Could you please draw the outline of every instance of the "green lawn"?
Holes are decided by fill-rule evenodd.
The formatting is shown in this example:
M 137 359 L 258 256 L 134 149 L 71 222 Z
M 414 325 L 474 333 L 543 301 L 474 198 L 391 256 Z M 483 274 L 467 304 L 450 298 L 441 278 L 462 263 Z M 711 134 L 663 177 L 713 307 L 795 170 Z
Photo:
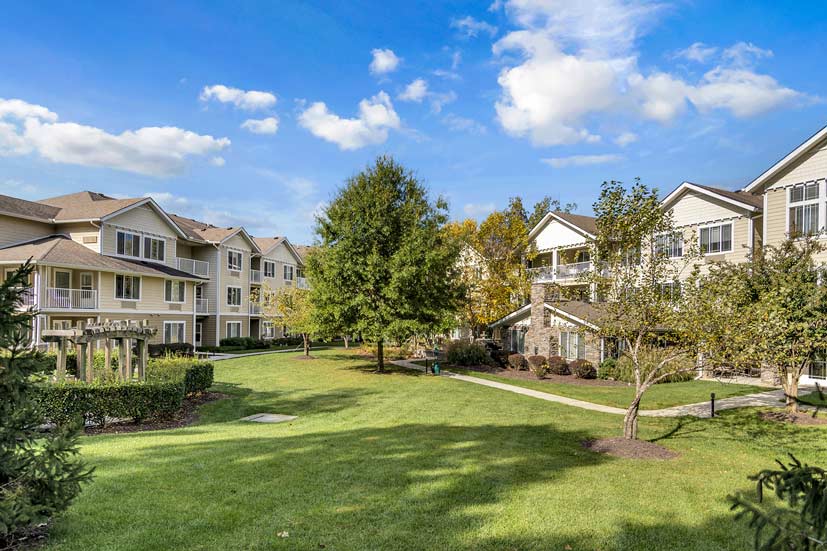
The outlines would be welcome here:
M 822 407 L 827 407 L 827 391 L 822 389 L 821 392 L 815 391 L 799 396 L 799 400 L 804 404 Z
M 659 409 L 672 406 L 704 402 L 710 400 L 710 393 L 714 392 L 717 400 L 724 398 L 766 391 L 771 389 L 756 386 L 712 381 L 690 381 L 655 385 L 646 391 L 641 401 L 641 409 Z M 553 394 L 604 405 L 626 408 L 632 401 L 635 391 L 634 386 L 591 386 L 516 379 L 454 368 L 451 371 L 546 392 Z
M 666 462 L 644 462 L 611 458 L 582 450 L 581 440 L 619 434 L 621 417 L 591 412 L 453 380 L 408 371 L 382 375 L 371 373 L 372 366 L 340 349 L 317 352 L 318 360 L 299 361 L 291 353 L 242 358 L 216 364 L 217 388 L 234 397 L 202 408 L 201 423 L 184 429 L 83 438 L 82 454 L 96 469 L 95 478 L 71 509 L 54 523 L 49 550 L 211 549 L 388 550 L 412 549 L 469 550 L 531 549 L 674 550 L 750 549 L 752 532 L 742 523 L 735 523 L 725 496 L 735 491 L 753 488 L 747 476 L 772 465 L 775 458 L 791 451 L 807 462 L 823 464 L 827 453 L 827 428 L 787 426 L 760 421 L 752 410 L 724 411 L 718 419 L 641 419 L 641 435 L 680 453 L 680 458 Z M 259 412 L 290 413 L 300 417 L 289 424 L 269 425 L 240 422 L 239 417 Z

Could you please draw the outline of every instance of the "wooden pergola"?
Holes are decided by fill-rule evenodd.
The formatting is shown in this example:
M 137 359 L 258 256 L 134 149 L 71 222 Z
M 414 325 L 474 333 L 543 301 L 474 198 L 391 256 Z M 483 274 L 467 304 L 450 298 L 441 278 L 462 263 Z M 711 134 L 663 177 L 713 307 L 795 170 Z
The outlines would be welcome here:
M 77 379 L 91 383 L 94 378 L 94 370 L 93 361 L 95 348 L 100 348 L 101 340 L 105 354 L 104 367 L 105 372 L 109 372 L 112 362 L 113 344 L 118 346 L 118 380 L 144 380 L 148 358 L 148 349 L 149 339 L 156 334 L 157 330 L 148 326 L 148 321 L 125 320 L 96 322 L 93 318 L 84 322 L 79 322 L 75 328 L 55 330 L 44 330 L 41 335 L 44 341 L 57 343 L 58 351 L 57 355 L 56 378 L 61 381 L 66 379 L 66 363 L 69 346 L 75 346 L 77 361 Z M 137 349 L 137 371 L 133 367 L 133 340 Z

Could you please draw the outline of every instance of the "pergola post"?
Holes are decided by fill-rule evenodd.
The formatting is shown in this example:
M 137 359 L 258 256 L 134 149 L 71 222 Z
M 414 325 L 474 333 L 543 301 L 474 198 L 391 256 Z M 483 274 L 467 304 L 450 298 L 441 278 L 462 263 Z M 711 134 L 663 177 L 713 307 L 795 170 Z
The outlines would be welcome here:
M 121 374 L 121 380 L 130 380 L 130 374 L 127 369 L 126 356 L 126 347 L 125 343 L 126 339 L 122 338 L 117 339 L 118 343 L 119 365 L 119 370 Z
M 109 374 L 111 370 L 112 353 L 111 340 L 107 337 L 104 341 L 104 367 L 105 373 Z
M 128 338 L 124 338 L 121 342 L 125 349 L 125 354 L 124 352 L 126 366 L 127 380 L 132 380 L 134 374 L 132 360 L 132 339 Z
M 85 343 L 78 344 L 79 352 L 76 357 L 77 359 L 78 372 L 77 377 L 81 380 L 86 380 L 88 383 L 88 378 L 86 374 L 88 369 L 87 362 L 87 352 L 86 354 L 87 344 Z
M 68 345 L 66 337 L 61 337 L 58 343 L 57 363 L 56 367 L 57 377 L 58 381 L 65 381 L 66 368 L 67 346 Z

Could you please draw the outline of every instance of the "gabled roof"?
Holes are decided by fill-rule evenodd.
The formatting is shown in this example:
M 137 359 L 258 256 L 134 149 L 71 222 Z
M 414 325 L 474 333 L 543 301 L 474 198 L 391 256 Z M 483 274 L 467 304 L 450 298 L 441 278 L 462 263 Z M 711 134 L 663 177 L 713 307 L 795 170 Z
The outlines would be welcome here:
M 810 137 L 792 151 L 765 171 L 745 187 L 743 189 L 744 192 L 754 193 L 762 191 L 761 187 L 769 180 L 773 177 L 789 167 L 800 159 L 814 147 L 818 145 L 827 137 L 827 126 L 825 126 Z
M 40 221 L 46 223 L 51 223 L 60 210 L 60 208 L 35 202 L 4 195 L 0 195 L 0 214 L 6 214 L 16 217 Z
M 305 260 L 306 262 L 307 257 L 316 247 L 309 245 L 294 245 L 294 248 L 301 258 L 304 264 Z
M 270 251 L 285 240 L 285 237 L 276 236 L 274 237 L 254 237 L 253 239 L 254 241 L 261 251 L 263 255 L 264 254 Z
M 96 269 L 115 272 L 132 273 L 162 277 L 172 277 L 200 281 L 204 279 L 162 264 L 157 263 L 106 256 L 97 253 L 63 235 L 53 235 L 18 245 L 0 249 L 0 263 L 22 263 L 31 258 L 34 262 L 54 265 Z
M 603 310 L 600 303 L 592 303 L 583 301 L 571 300 L 560 300 L 562 301 L 548 302 L 544 302 L 544 308 L 577 324 L 586 326 L 592 329 L 597 329 Z M 489 325 L 492 328 L 511 322 L 520 321 L 530 315 L 531 304 L 527 304 L 515 310 Z
M 661 201 L 661 205 L 666 208 L 677 200 L 680 196 L 689 191 L 693 191 L 741 208 L 753 212 L 762 210 L 763 204 L 763 200 L 760 196 L 756 196 L 742 191 L 732 191 L 693 183 L 684 181 L 665 198 Z
M 557 220 L 582 234 L 593 239 L 597 232 L 596 218 L 591 216 L 573 214 L 560 211 L 551 211 L 542 218 L 529 233 L 529 239 L 533 239 L 540 230 L 551 220 Z
M 71 194 L 49 198 L 37 202 L 41 204 L 59 208 L 59 212 L 54 217 L 55 222 L 74 220 L 97 220 L 139 203 L 146 202 L 146 198 L 136 198 L 116 199 L 97 192 L 84 191 Z
M 170 218 L 181 227 L 188 239 L 195 241 L 214 243 L 219 244 L 240 233 L 249 241 L 255 251 L 259 252 L 259 247 L 255 240 L 249 235 L 243 227 L 230 227 L 224 228 L 193 219 L 174 214 L 169 214 Z

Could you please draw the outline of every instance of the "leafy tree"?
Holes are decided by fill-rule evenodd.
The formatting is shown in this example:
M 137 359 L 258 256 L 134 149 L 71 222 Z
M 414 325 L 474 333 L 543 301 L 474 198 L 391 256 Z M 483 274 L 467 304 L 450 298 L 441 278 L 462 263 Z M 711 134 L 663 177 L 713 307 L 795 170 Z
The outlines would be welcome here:
M 688 272 L 698 256 L 693 239 L 684 239 L 682 233 L 675 229 L 670 213 L 661 208 L 656 189 L 651 189 L 637 181 L 629 190 L 619 182 L 604 182 L 599 199 L 595 204 L 597 232 L 592 247 L 592 258 L 596 259 L 598 268 L 583 277 L 586 282 L 595 284 L 607 294 L 608 301 L 601 304 L 598 335 L 618 340 L 634 371 L 635 395 L 624 417 L 624 438 L 636 439 L 640 402 L 645 392 L 654 385 L 678 374 L 693 370 L 696 341 L 692 317 L 685 307 L 685 296 L 677 291 L 682 276 Z M 675 239 L 682 239 L 683 257 L 670 258 L 664 245 Z
M 545 196 L 535 204 L 531 214 L 525 217 L 527 226 L 530 232 L 542 219 L 546 214 L 552 211 L 559 211 L 569 213 L 577 209 L 576 203 L 567 203 L 564 205 L 557 199 L 553 199 L 549 196 Z
M 777 461 L 779 469 L 766 469 L 749 479 L 756 481 L 757 500 L 748 499 L 740 493 L 729 499 L 733 502 L 732 509 L 737 511 L 737 518 L 748 518 L 751 527 L 755 528 L 755 548 L 762 551 L 779 551 L 796 550 L 805 551 L 827 548 L 827 471 L 821 468 L 804 464 L 790 454 L 791 461 L 787 464 Z M 764 489 L 773 492 L 778 499 L 786 502 L 787 507 L 767 506 L 764 501 Z
M 457 273 L 459 246 L 444 228 L 448 219 L 446 203 L 442 198 L 430 202 L 426 189 L 413 174 L 388 156 L 382 156 L 362 172 L 350 178 L 317 220 L 316 231 L 320 241 L 318 258 L 308 265 L 313 303 L 322 318 L 338 316 L 365 338 L 377 343 L 377 365 L 379 372 L 384 369 L 384 341 L 414 334 L 433 332 L 444 327 L 447 320 L 456 313 L 462 293 Z M 331 304 L 324 300 L 337 291 L 342 297 Z
M 38 353 L 28 348 L 29 333 L 34 313 L 18 309 L 32 269 L 28 264 L 8 277 L 0 286 L 0 543 L 4 540 L 9 544 L 23 532 L 66 509 L 81 490 L 81 485 L 91 479 L 91 471 L 77 458 L 79 426 L 60 426 L 46 434 L 38 429 L 45 422 L 37 406 L 37 388 L 33 379 L 43 374 L 45 365 Z
M 309 291 L 295 287 L 282 287 L 274 290 L 265 284 L 251 296 L 251 300 L 261 307 L 262 317 L 275 325 L 284 325 L 289 328 L 290 332 L 301 334 L 303 341 L 304 355 L 309 357 L 310 338 L 316 331 L 313 307 L 309 297 Z

